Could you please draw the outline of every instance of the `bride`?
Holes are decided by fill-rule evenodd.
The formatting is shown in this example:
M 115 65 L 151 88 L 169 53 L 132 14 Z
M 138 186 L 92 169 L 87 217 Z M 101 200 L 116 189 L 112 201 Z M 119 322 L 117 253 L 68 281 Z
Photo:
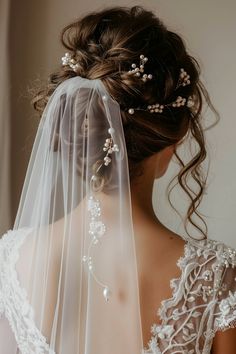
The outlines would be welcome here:
M 110 8 L 89 14 L 64 28 L 61 41 L 66 49 L 60 68 L 51 75 L 47 87 L 34 94 L 33 103 L 41 118 L 29 164 L 18 211 L 14 225 L 0 240 L 0 354 L 142 354 L 235 354 L 236 300 L 236 250 L 221 242 L 209 238 L 205 221 L 197 210 L 202 198 L 206 182 L 201 163 L 206 159 L 206 146 L 202 108 L 204 100 L 216 112 L 200 79 L 200 68 L 196 60 L 188 54 L 184 42 L 178 34 L 170 31 L 157 16 L 140 6 Z M 179 235 L 167 228 L 154 213 L 152 202 L 153 182 L 164 175 L 174 154 L 180 166 L 177 181 L 187 195 L 190 203 L 183 223 L 188 236 Z M 178 147 L 188 140 L 196 147 L 191 160 L 185 163 L 178 153 Z M 188 221 L 199 231 L 199 239 L 193 238 L 187 228 Z M 205 230 L 192 218 L 195 214 L 204 225 Z M 190 176 L 196 184 L 193 190 L 188 181 Z

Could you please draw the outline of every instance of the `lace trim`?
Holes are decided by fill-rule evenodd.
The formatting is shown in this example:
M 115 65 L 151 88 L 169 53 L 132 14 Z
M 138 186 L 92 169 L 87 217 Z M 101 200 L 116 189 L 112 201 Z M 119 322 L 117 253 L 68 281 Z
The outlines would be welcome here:
M 219 311 L 213 315 L 217 316 L 214 323 L 214 333 L 218 330 L 223 331 L 227 329 L 236 327 L 236 290 L 234 293 L 229 289 L 228 296 L 219 301 L 218 300 L 219 307 Z M 226 269 L 230 267 L 236 268 L 236 249 L 229 246 L 222 242 L 219 242 L 215 240 L 209 240 L 208 244 L 201 243 L 205 247 L 205 251 L 203 253 L 210 249 L 210 248 L 214 250 L 218 262 L 215 266 L 216 270 L 220 268 Z M 234 279 L 236 282 L 236 277 Z M 236 270 L 235 273 L 236 276 Z
M 161 336 L 163 335 L 163 339 L 167 337 L 173 333 L 173 329 L 172 326 L 164 325 L 164 321 L 168 320 L 166 319 L 167 304 L 173 303 L 176 299 L 178 293 L 182 291 L 180 285 L 183 275 L 183 270 L 188 260 L 192 258 L 192 255 L 189 241 L 187 240 L 184 246 L 183 253 L 177 261 L 176 265 L 178 266 L 181 272 L 180 276 L 176 278 L 172 278 L 169 283 L 170 288 L 172 291 L 172 297 L 168 298 L 161 301 L 160 306 L 157 310 L 157 314 L 159 318 L 161 325 L 157 325 L 155 322 L 151 327 L 151 331 L 152 335 L 147 347 L 146 345 L 142 350 L 142 354 L 162 354 L 159 347 L 156 338 L 156 334 L 158 330 Z
M 196 241 L 188 240 L 184 246 L 184 255 L 179 258 L 176 264 L 180 268 L 181 272 L 179 277 L 170 280 L 170 288 L 173 290 L 172 297 L 162 300 L 160 307 L 157 312 L 161 321 L 160 326 L 155 323 L 151 326 L 151 333 L 153 334 L 148 344 L 148 346 L 143 348 L 142 354 L 162 354 L 157 339 L 157 335 L 160 339 L 167 340 L 174 334 L 175 330 L 173 325 L 168 325 L 167 311 L 173 303 L 175 303 L 181 294 L 183 295 L 183 289 L 184 284 L 183 280 L 184 270 L 188 264 L 189 260 L 193 258 L 202 256 L 206 259 L 210 256 L 216 257 L 215 271 L 221 268 L 228 268 L 230 264 L 234 268 L 236 265 L 236 250 L 218 241 L 210 239 Z M 236 291 L 234 294 L 229 290 L 229 296 L 219 302 L 220 316 L 215 322 L 214 329 L 211 330 L 208 336 L 209 340 L 213 338 L 215 333 L 215 328 L 223 330 L 236 325 Z M 208 281 L 212 280 L 212 271 L 207 270 L 203 274 L 204 279 Z M 216 290 L 212 289 L 209 293 L 203 294 L 204 301 L 207 302 L 207 297 L 219 289 L 217 286 Z M 201 316 L 201 312 L 195 311 L 191 316 L 196 317 Z M 187 351 L 183 349 L 183 353 L 194 354 L 194 349 L 192 349 Z M 173 318 L 178 315 L 178 309 L 173 311 Z M 186 325 L 190 330 L 193 329 L 191 323 L 187 323 Z M 188 336 L 188 329 L 185 329 L 186 335 L 186 340 L 191 339 Z M 203 353 L 208 353 L 207 344 Z M 187 300 L 189 301 L 193 301 L 190 296 Z
M 0 318 L 4 313 L 15 336 L 18 347 L 22 354 L 43 354 L 47 353 L 51 354 L 55 354 L 55 352 L 49 348 L 45 338 L 36 326 L 34 320 L 34 314 L 33 309 L 29 303 L 26 290 L 20 285 L 15 267 L 19 256 L 19 249 L 28 234 L 30 233 L 31 229 L 24 228 L 16 231 L 10 229 L 0 240 Z
M 187 240 L 187 243 L 185 243 L 183 253 L 177 261 L 176 264 L 180 270 L 180 276 L 176 278 L 172 278 L 169 283 L 170 289 L 172 290 L 172 294 L 171 297 L 166 299 L 162 300 L 159 308 L 157 311 L 157 315 L 158 314 L 161 321 L 163 324 L 163 321 L 167 320 L 166 315 L 167 304 L 172 304 L 176 300 L 178 293 L 181 293 L 182 289 L 181 285 L 180 287 L 181 280 L 183 276 L 183 271 L 189 259 L 191 259 L 191 251 L 189 242 Z

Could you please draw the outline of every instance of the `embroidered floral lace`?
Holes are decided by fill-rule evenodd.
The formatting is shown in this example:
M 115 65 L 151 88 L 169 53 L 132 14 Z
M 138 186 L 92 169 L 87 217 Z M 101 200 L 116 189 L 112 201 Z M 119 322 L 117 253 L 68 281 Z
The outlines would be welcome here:
M 148 345 L 148 348 L 144 348 L 143 354 L 210 354 L 213 339 L 217 330 L 225 330 L 231 327 L 236 327 L 236 250 L 220 242 L 209 239 L 198 241 L 190 240 L 185 244 L 184 251 L 184 255 L 178 260 L 177 264 L 181 271 L 181 277 L 170 280 L 170 286 L 173 291 L 172 298 L 168 299 L 162 301 L 161 306 L 157 313 L 161 321 L 161 325 L 153 324 L 151 331 L 152 337 Z
M 184 254 L 176 263 L 181 270 L 181 277 L 170 280 L 170 285 L 174 295 L 169 299 L 163 300 L 157 313 L 162 325 L 154 324 L 151 328 L 151 339 L 147 348 L 143 348 L 143 354 L 210 354 L 213 339 L 217 330 L 225 330 L 230 327 L 236 327 L 236 250 L 220 242 L 210 239 L 197 241 L 190 240 L 185 243 Z M 29 229 L 23 229 L 16 231 L 9 231 L 0 240 L 0 317 L 7 318 L 21 354 L 31 354 L 35 353 L 46 354 L 56 354 L 49 347 L 46 339 L 35 324 L 33 310 L 28 301 L 26 292 L 19 282 L 16 266 L 19 256 L 19 250 L 29 233 Z

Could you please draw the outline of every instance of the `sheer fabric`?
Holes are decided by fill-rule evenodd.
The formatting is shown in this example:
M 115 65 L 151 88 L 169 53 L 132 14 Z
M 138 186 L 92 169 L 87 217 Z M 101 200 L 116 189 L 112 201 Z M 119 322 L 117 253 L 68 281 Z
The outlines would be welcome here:
M 4 261 L 4 255 L 2 267 L 15 263 L 18 245 L 25 243 L 21 248 L 22 255 L 17 265 L 25 291 L 21 290 L 17 293 L 17 281 L 12 267 L 8 268 L 11 275 L 1 277 L 2 312 L 7 317 L 14 332 L 19 335 L 17 342 L 22 353 L 92 354 L 129 353 L 140 353 L 142 346 L 142 336 L 139 306 L 137 271 L 131 213 L 128 166 L 119 105 L 109 96 L 100 80 L 88 80 L 77 76 L 61 83 L 50 98 L 42 116 L 35 141 L 13 230 L 2 242 L 3 254 L 5 246 L 13 256 Z M 1 347 L 4 353 L 16 353 L 16 350 L 8 349 L 8 342 L 3 340 Z M 11 349 L 15 345 L 10 343 Z

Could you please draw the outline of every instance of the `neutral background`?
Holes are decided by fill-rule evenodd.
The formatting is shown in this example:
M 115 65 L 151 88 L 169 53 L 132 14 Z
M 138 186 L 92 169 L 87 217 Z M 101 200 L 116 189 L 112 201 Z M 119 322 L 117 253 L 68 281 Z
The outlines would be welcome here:
M 29 92 L 37 80 L 46 80 L 48 74 L 58 66 L 65 51 L 59 41 L 60 31 L 65 25 L 91 10 L 101 9 L 107 5 L 117 5 L 117 1 L 109 1 L 89 0 L 82 2 L 75 0 L 43 0 L 39 1 L 29 0 L 0 0 L 0 7 L 0 196 L 0 233 L 11 227 L 15 216 L 28 161 L 38 122 L 31 106 Z M 236 247 L 236 229 L 235 225 L 236 211 L 236 118 L 235 109 L 236 75 L 235 65 L 236 59 L 236 44 L 235 40 L 236 26 L 236 0 L 195 0 L 150 0 L 145 2 L 145 7 L 154 11 L 171 29 L 180 33 L 186 42 L 189 52 L 197 58 L 202 68 L 202 79 L 208 90 L 215 106 L 222 118 L 217 126 L 206 133 L 208 145 L 210 168 L 208 187 L 199 211 L 204 214 L 209 228 L 209 237 L 222 240 Z M 155 209 L 159 216 L 166 225 L 178 233 L 185 234 L 179 218 L 169 205 L 165 195 L 166 186 L 177 169 L 174 159 L 166 175 L 155 184 L 153 200 Z M 187 200 L 177 187 L 172 196 L 172 200 L 177 209 L 184 212 Z M 126 1 L 119 1 L 119 5 L 128 5 L 143 4 L 143 1 Z M 205 111 L 206 122 L 214 120 L 211 112 Z M 182 146 L 183 154 L 188 153 L 187 146 Z M 196 231 L 192 230 L 193 236 L 197 237 Z

